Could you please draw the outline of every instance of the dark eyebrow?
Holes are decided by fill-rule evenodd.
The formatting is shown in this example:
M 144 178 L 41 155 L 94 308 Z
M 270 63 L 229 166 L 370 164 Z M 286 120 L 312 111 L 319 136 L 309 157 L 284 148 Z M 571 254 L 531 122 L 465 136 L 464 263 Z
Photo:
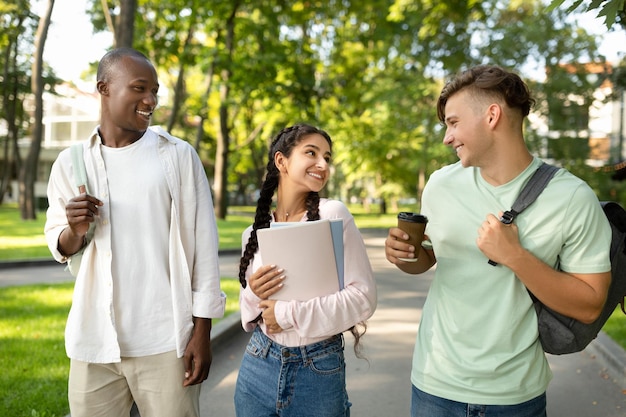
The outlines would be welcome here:
M 140 78 L 142 77 L 131 80 L 131 83 L 135 83 L 146 84 L 146 85 L 152 83 L 150 82 L 152 81 L 145 78 Z M 154 84 L 154 85 L 157 89 L 160 88 L 160 84 L 158 83 Z
M 313 148 L 318 151 L 322 151 L 321 150 L 317 145 L 311 144 L 306 144 L 305 146 L 305 150 L 307 148 Z M 332 156 L 332 153 L 330 152 L 326 152 L 325 155 Z

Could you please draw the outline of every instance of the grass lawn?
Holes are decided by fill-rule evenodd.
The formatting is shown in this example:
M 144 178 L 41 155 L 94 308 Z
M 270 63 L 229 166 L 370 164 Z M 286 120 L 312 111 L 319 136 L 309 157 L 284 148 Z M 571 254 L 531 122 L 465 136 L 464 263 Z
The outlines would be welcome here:
M 621 307 L 619 304 L 609 319 L 605 324 L 602 330 L 621 346 L 622 348 L 626 349 L 626 315 L 622 312 Z
M 19 211 L 15 204 L 0 205 L 0 249 L 0 261 L 7 260 L 45 259 L 51 258 L 43 232 L 45 221 L 45 212 L 38 212 L 36 220 L 26 221 L 21 220 Z M 220 249 L 238 249 L 241 245 L 241 234 L 253 221 L 254 207 L 232 207 L 226 220 L 217 219 Z M 396 220 L 395 214 L 380 215 L 376 213 L 367 213 L 358 206 L 351 206 L 357 226 L 361 228 L 376 228 L 380 227 L 387 228 L 395 224 Z
M 73 283 L 64 284 L 20 286 L 0 288 L 0 370 L 0 390 L 3 394 L 2 401 L 3 416 L 27 417 L 61 417 L 67 415 L 69 411 L 67 396 L 67 378 L 69 370 L 69 360 L 66 355 L 64 345 L 64 329 L 71 302 Z M 238 310 L 239 281 L 232 279 L 222 279 L 221 286 L 227 297 L 226 316 Z M 220 321 L 214 319 L 214 324 Z
M 67 375 L 69 368 L 69 361 L 65 354 L 64 345 L 64 327 L 71 300 L 72 284 L 50 285 L 0 288 L 0 370 L 0 391 L 3 392 L 2 407 L 6 416 L 43 416 L 47 417 L 64 416 L 68 413 L 67 396 Z
M 43 232 L 45 221 L 45 212 L 38 212 L 36 220 L 25 221 L 21 220 L 19 211 L 15 204 L 2 204 L 0 208 L 0 231 L 0 261 L 7 260 L 46 259 L 51 257 Z M 220 249 L 232 249 L 239 248 L 241 244 L 241 234 L 244 229 L 251 224 L 252 219 L 248 213 L 228 215 L 227 220 L 217 220 L 220 245 Z

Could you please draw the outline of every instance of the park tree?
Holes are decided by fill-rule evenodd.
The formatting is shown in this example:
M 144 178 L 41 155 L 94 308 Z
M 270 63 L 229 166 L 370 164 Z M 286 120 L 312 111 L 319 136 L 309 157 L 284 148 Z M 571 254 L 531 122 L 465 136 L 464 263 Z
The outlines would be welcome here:
M 40 18 L 35 37 L 35 53 L 32 61 L 31 78 L 31 92 L 33 96 L 34 106 L 34 113 L 32 130 L 31 135 L 31 143 L 26 157 L 19 172 L 19 204 L 22 219 L 27 220 L 36 219 L 36 209 L 34 187 L 37 176 L 39 157 L 43 135 L 43 95 L 45 86 L 43 72 L 43 54 L 51 19 L 51 15 L 54 7 L 54 0 L 47 0 L 44 16 Z
M 583 51 L 594 50 L 583 42 L 567 40 L 575 33 L 571 30 L 549 30 L 563 27 L 563 14 L 552 13 L 544 18 L 538 31 L 534 20 L 544 11 L 540 2 L 510 2 L 459 0 L 442 4 L 379 0 L 365 3 L 333 3 L 304 6 L 300 2 L 264 8 L 264 2 L 243 2 L 234 18 L 234 43 L 229 43 L 226 29 L 216 29 L 214 61 L 204 65 L 213 69 L 215 93 L 209 99 L 218 110 L 208 122 L 208 137 L 214 137 L 216 145 L 226 137 L 224 126 L 228 126 L 229 145 L 215 149 L 215 165 L 222 156 L 231 159 L 216 170 L 214 180 L 218 183 L 218 173 L 230 169 L 228 184 L 237 184 L 236 190 L 242 193 L 246 188 L 243 178 L 252 177 L 260 184 L 268 138 L 283 125 L 300 119 L 314 122 L 329 130 L 336 140 L 336 192 L 343 196 L 354 195 L 356 190 L 385 202 L 387 198 L 413 193 L 418 199 L 428 174 L 442 164 L 455 158 L 441 143 L 442 130 L 435 116 L 434 107 L 442 78 L 467 66 L 484 62 L 500 63 L 518 70 L 533 63 L 539 68 L 580 57 Z M 215 5 L 213 15 L 225 24 L 230 22 L 228 12 Z M 219 215 L 225 215 L 226 194 L 218 206 Z M 521 45 L 518 32 L 525 27 L 527 31 Z M 229 191 L 219 184 L 219 196 Z M 228 100 L 224 100 L 225 87 L 229 90 Z M 521 51 L 515 55 L 501 51 Z M 479 42 L 488 38 L 487 46 Z
M 380 202 L 382 212 L 400 196 L 410 195 L 419 198 L 427 176 L 437 167 L 452 159 L 440 143 L 439 126 L 434 109 L 437 96 L 446 68 L 456 69 L 467 60 L 471 36 L 468 26 L 470 20 L 483 18 L 479 2 L 458 1 L 437 3 L 392 1 L 383 0 L 352 7 L 349 15 L 339 22 L 336 45 L 332 52 L 332 64 L 329 68 L 329 85 L 335 86 L 328 101 L 335 104 L 327 107 L 331 113 L 337 112 L 341 117 L 330 121 L 341 145 L 338 157 L 345 175 L 344 187 L 359 190 L 359 197 L 366 201 L 373 197 Z
M 374 0 L 370 2 L 325 2 L 217 1 L 207 4 L 198 0 L 138 1 L 135 29 L 143 35 L 135 39 L 134 46 L 147 53 L 156 66 L 169 94 L 155 115 L 155 123 L 164 124 L 176 135 L 193 142 L 210 174 L 219 218 L 225 218 L 231 193 L 243 202 L 262 182 L 269 139 L 282 127 L 298 121 L 308 121 L 328 130 L 334 138 L 335 175 L 329 191 L 344 198 L 371 196 L 387 204 L 406 194 L 419 198 L 424 183 L 432 171 L 455 158 L 441 143 L 443 131 L 433 108 L 445 77 L 470 65 L 486 62 L 498 63 L 522 71 L 543 72 L 545 67 L 575 60 L 589 49 L 572 28 L 563 25 L 565 13 L 546 13 L 541 1 L 501 3 L 495 0 L 456 0 L 449 2 Z M 94 14 L 94 25 L 106 29 L 104 15 Z
M 32 45 L 37 22 L 37 16 L 33 15 L 28 0 L 22 0 L 12 2 L 0 1 L 0 28 L 0 48 L 1 52 L 0 57 L 0 126 L 5 133 L 0 138 L 2 153 L 0 160 L 0 204 L 8 192 L 12 180 L 17 177 L 22 165 L 21 159 L 18 147 L 18 140 L 25 132 L 27 119 L 23 104 L 27 94 L 30 90 L 29 79 L 28 55 L 24 53 L 27 45 Z
M 133 47 L 134 41 L 135 22 L 137 14 L 137 0 L 91 0 L 91 12 L 93 17 L 94 27 L 102 30 L 105 26 L 113 35 L 114 43 L 113 47 Z

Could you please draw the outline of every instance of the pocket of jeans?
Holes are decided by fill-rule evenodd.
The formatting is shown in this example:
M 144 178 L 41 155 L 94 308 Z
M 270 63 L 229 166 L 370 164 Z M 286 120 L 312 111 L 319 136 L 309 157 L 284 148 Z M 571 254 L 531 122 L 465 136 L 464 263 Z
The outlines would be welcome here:
M 261 342 L 255 333 L 251 338 L 246 347 L 246 352 L 250 355 L 254 357 L 260 358 L 261 357 L 265 357 L 268 349 Z
M 344 358 L 343 354 L 340 350 L 335 352 L 331 352 L 327 354 L 316 357 L 310 360 L 310 366 L 311 370 L 319 374 L 326 375 L 338 373 L 343 371 L 345 367 Z

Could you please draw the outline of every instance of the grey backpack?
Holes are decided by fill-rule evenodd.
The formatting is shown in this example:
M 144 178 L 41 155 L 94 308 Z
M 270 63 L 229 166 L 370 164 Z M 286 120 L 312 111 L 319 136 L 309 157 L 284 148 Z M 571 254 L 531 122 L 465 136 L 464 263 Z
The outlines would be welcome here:
M 544 305 L 531 293 L 538 320 L 539 339 L 545 352 L 558 355 L 582 351 L 598 334 L 619 303 L 625 315 L 624 300 L 626 293 L 626 211 L 616 202 L 601 202 L 603 210 L 611 226 L 612 232 L 612 238 L 610 250 L 611 270 L 612 280 L 609 289 L 607 298 L 601 314 L 593 323 L 587 324 L 555 312 Z M 535 201 L 559 168 L 544 163 L 528 182 L 514 203 L 512 209 L 504 213 L 500 220 L 504 223 L 511 224 L 518 214 Z M 494 266 L 494 261 L 488 261 Z

